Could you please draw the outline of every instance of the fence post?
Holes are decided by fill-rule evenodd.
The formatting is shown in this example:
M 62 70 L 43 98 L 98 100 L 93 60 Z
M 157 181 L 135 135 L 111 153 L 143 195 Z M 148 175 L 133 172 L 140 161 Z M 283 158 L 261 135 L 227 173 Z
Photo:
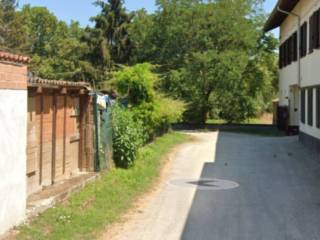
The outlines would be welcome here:
M 95 134 L 95 164 L 94 162 L 95 170 L 96 172 L 100 171 L 100 152 L 99 145 L 100 147 L 99 138 L 99 129 L 98 114 L 97 97 L 97 93 L 94 93 L 93 98 L 93 105 L 94 119 L 95 131 L 94 136 Z

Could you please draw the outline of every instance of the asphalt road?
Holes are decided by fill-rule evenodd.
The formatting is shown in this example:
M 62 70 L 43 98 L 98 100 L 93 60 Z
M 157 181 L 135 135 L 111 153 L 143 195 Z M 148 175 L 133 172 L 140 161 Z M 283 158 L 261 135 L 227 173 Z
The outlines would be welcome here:
M 188 240 L 200 239 L 208 240 L 320 240 L 320 159 L 302 147 L 296 138 L 261 138 L 231 134 L 220 134 L 216 144 L 215 163 L 205 163 L 201 176 L 207 178 L 219 178 L 233 180 L 240 184 L 240 188 L 224 191 L 197 191 L 181 239 Z
M 199 141 L 184 145 L 177 153 L 172 160 L 172 165 L 166 180 L 160 185 L 158 189 L 129 221 L 123 225 L 120 231 L 110 239 L 131 239 L 192 240 L 320 240 L 320 156 L 306 150 L 295 137 L 285 138 L 269 138 L 227 133 L 200 133 L 195 135 Z M 203 178 L 228 180 L 238 183 L 239 187 L 226 190 L 212 190 L 189 187 L 170 184 L 172 180 L 186 179 L 194 179 Z

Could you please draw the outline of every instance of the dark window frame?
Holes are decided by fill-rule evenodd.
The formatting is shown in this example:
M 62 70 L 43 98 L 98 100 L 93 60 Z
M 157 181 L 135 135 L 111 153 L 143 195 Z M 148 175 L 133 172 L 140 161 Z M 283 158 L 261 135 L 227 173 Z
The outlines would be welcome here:
M 314 13 L 314 49 L 319 49 L 320 47 L 320 9 L 318 10 Z
M 313 99 L 314 93 L 313 89 L 315 88 L 308 88 L 308 94 L 307 98 L 308 104 L 307 108 L 308 110 L 308 124 L 309 126 L 313 126 L 313 118 L 314 114 L 313 111 L 314 103 Z
M 306 121 L 305 122 L 306 118 L 306 107 L 305 109 L 306 103 L 306 89 L 301 89 L 301 99 L 300 103 L 301 107 L 301 121 L 304 125 Z
M 298 43 L 297 32 L 294 33 L 292 39 L 293 37 L 293 60 L 294 62 L 298 60 Z
M 307 44 L 308 24 L 309 23 L 305 22 L 301 25 L 300 30 L 300 57 L 302 58 L 306 56 L 307 54 Z
M 281 70 L 284 66 L 283 65 L 283 45 L 280 45 L 279 50 L 279 67 Z
M 316 89 L 316 104 L 315 102 L 316 106 L 316 127 L 319 128 L 320 128 L 320 87 L 319 85 Z
M 309 54 L 313 53 L 314 47 L 314 14 L 310 16 L 309 21 Z

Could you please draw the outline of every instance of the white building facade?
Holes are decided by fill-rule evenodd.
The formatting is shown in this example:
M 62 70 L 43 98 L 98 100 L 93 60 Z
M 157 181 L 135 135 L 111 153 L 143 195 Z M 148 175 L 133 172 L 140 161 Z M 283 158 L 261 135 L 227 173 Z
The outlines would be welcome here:
M 0 185 L 0 235 L 6 232 L 7 230 L 20 223 L 25 219 L 27 194 L 26 169 L 27 156 L 26 152 L 27 148 L 27 66 L 28 58 L 16 55 L 0 52 L 0 131 L 0 174 L 1 178 Z
M 286 112 L 285 124 L 289 128 L 299 128 L 300 132 L 300 138 L 303 143 L 319 151 L 320 151 L 320 0 L 279 0 L 265 26 L 267 32 L 280 26 L 279 74 L 280 78 L 279 87 L 279 109 Z

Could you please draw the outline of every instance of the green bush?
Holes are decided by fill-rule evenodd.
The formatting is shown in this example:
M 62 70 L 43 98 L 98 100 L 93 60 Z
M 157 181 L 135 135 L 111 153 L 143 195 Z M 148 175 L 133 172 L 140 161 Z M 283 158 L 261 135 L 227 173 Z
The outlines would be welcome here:
M 112 111 L 113 142 L 114 160 L 117 167 L 127 168 L 133 165 L 139 148 L 142 146 L 146 139 L 142 122 L 134 118 L 133 112 L 118 105 L 114 105 Z
M 145 102 L 152 102 L 156 94 L 155 93 L 154 85 L 158 80 L 158 76 L 151 71 L 155 67 L 147 62 L 142 64 L 138 64 L 132 67 L 126 67 L 122 70 L 115 73 L 114 79 L 113 83 L 114 83 L 119 93 L 127 96 L 129 101 L 132 106 L 136 106 L 141 104 Z
M 135 118 L 143 122 L 144 127 L 149 141 L 154 139 L 157 136 L 161 135 L 165 133 L 169 130 L 172 123 L 176 123 L 182 119 L 183 112 L 185 111 L 185 104 L 178 100 L 174 100 L 161 95 L 158 95 L 155 99 L 155 101 L 150 103 L 145 103 L 133 108 L 132 109 Z
M 143 123 L 144 128 L 148 141 L 153 140 L 155 137 L 164 133 L 170 128 L 170 124 L 179 121 L 185 109 L 183 102 L 169 98 L 162 94 L 156 91 L 156 84 L 158 80 L 157 74 L 153 73 L 154 66 L 148 63 L 143 64 L 138 64 L 134 66 L 125 68 L 121 71 L 115 73 L 113 83 L 119 93 L 128 100 L 129 108 L 133 113 L 135 120 Z

